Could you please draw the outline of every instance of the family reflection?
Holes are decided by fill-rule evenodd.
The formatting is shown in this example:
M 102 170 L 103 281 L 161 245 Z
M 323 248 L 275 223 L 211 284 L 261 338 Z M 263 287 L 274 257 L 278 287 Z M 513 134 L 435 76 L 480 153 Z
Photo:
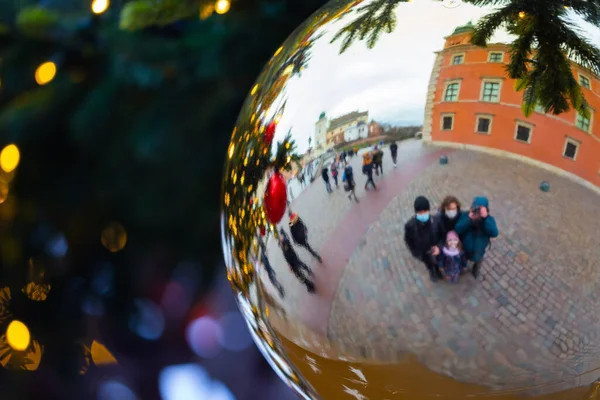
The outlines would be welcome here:
M 476 197 L 473 201 L 471 207 L 468 212 L 460 212 L 460 202 L 453 196 L 447 196 L 443 201 L 439 211 L 435 216 L 431 216 L 430 203 L 425 196 L 418 196 L 414 202 L 414 215 L 406 224 L 404 238 L 407 247 L 413 256 L 425 265 L 433 282 L 442 279 L 457 283 L 460 275 L 466 271 L 468 261 L 472 262 L 471 272 L 476 279 L 479 275 L 479 271 L 487 248 L 490 244 L 490 239 L 498 236 L 498 230 L 495 219 L 489 213 L 489 200 L 485 197 Z

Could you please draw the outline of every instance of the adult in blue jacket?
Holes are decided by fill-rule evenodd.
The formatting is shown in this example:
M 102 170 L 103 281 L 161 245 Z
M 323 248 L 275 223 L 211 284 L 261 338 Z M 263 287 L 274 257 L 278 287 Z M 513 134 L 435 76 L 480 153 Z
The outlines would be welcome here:
M 475 197 L 472 203 L 471 209 L 467 212 L 462 212 L 459 219 L 456 224 L 454 230 L 459 234 L 462 244 L 464 250 L 468 259 L 474 263 L 472 273 L 476 279 L 479 275 L 480 266 L 491 238 L 497 237 L 499 233 L 494 217 L 489 215 L 489 200 L 485 197 Z

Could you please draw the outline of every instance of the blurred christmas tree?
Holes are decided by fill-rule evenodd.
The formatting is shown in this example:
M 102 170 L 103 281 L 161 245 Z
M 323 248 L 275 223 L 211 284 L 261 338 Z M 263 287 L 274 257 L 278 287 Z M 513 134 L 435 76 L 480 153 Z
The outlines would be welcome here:
M 92 3 L 70 0 L 39 2 L 14 0 L 0 3 L 0 136 L 2 145 L 15 143 L 22 158 L 14 172 L 0 176 L 0 257 L 1 269 L 0 324 L 16 318 L 25 322 L 37 347 L 27 358 L 1 359 L 3 365 L 37 370 L 33 373 L 1 377 L 4 398 L 68 397 L 84 386 L 75 377 L 90 364 L 93 349 L 82 307 L 92 288 L 92 277 L 108 262 L 114 269 L 114 290 L 103 300 L 104 314 L 100 326 L 112 349 L 141 365 L 158 361 L 146 347 L 134 344 L 128 324 L 134 298 L 141 296 L 161 296 L 156 283 L 168 279 L 175 267 L 186 261 L 202 267 L 194 289 L 199 299 L 222 263 L 219 217 L 224 159 L 241 106 L 261 69 L 295 27 L 323 4 L 325 0 L 291 1 L 116 1 L 96 0 Z M 284 79 L 282 75 L 300 72 L 308 56 L 308 47 L 302 52 L 279 51 L 289 61 L 284 69 L 260 82 L 260 92 Z M 263 159 L 265 163 L 288 164 L 294 159 L 292 141 L 286 141 Z M 30 385 L 30 381 L 46 376 L 48 384 Z M 36 271 L 33 275 L 25 267 L 30 261 Z M 260 172 L 247 171 L 249 181 Z M 152 386 L 146 398 L 155 397 Z M 155 377 L 139 376 L 141 382 Z M 156 348 L 170 345 L 155 343 Z

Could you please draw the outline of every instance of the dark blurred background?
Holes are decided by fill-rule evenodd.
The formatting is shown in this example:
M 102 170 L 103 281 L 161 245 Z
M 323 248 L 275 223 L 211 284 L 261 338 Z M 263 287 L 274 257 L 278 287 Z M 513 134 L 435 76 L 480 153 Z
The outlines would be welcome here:
M 0 5 L 0 146 L 6 150 L 0 156 L 0 366 L 2 399 L 46 398 L 151 399 L 287 399 L 295 396 L 280 382 L 255 347 L 236 305 L 223 268 L 219 214 L 224 157 L 240 108 L 264 65 L 295 28 L 327 1 L 323 0 L 230 0 L 210 1 L 168 0 L 107 1 L 59 0 L 3 0 Z M 31 336 L 26 351 L 14 350 L 24 335 L 12 321 L 21 321 Z

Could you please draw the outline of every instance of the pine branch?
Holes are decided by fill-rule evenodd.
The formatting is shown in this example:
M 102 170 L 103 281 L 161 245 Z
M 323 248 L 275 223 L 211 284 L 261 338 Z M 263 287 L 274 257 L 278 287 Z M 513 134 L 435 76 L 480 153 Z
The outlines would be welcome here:
M 367 5 L 359 8 L 356 12 L 360 15 L 347 25 L 335 34 L 330 43 L 333 43 L 341 38 L 343 38 L 340 48 L 340 54 L 344 53 L 357 39 L 361 41 L 367 38 L 367 44 L 368 48 L 373 48 L 376 44 L 382 32 L 391 33 L 395 28 L 397 19 L 394 12 L 397 5 L 401 2 L 406 2 L 409 0 L 375 0 Z

